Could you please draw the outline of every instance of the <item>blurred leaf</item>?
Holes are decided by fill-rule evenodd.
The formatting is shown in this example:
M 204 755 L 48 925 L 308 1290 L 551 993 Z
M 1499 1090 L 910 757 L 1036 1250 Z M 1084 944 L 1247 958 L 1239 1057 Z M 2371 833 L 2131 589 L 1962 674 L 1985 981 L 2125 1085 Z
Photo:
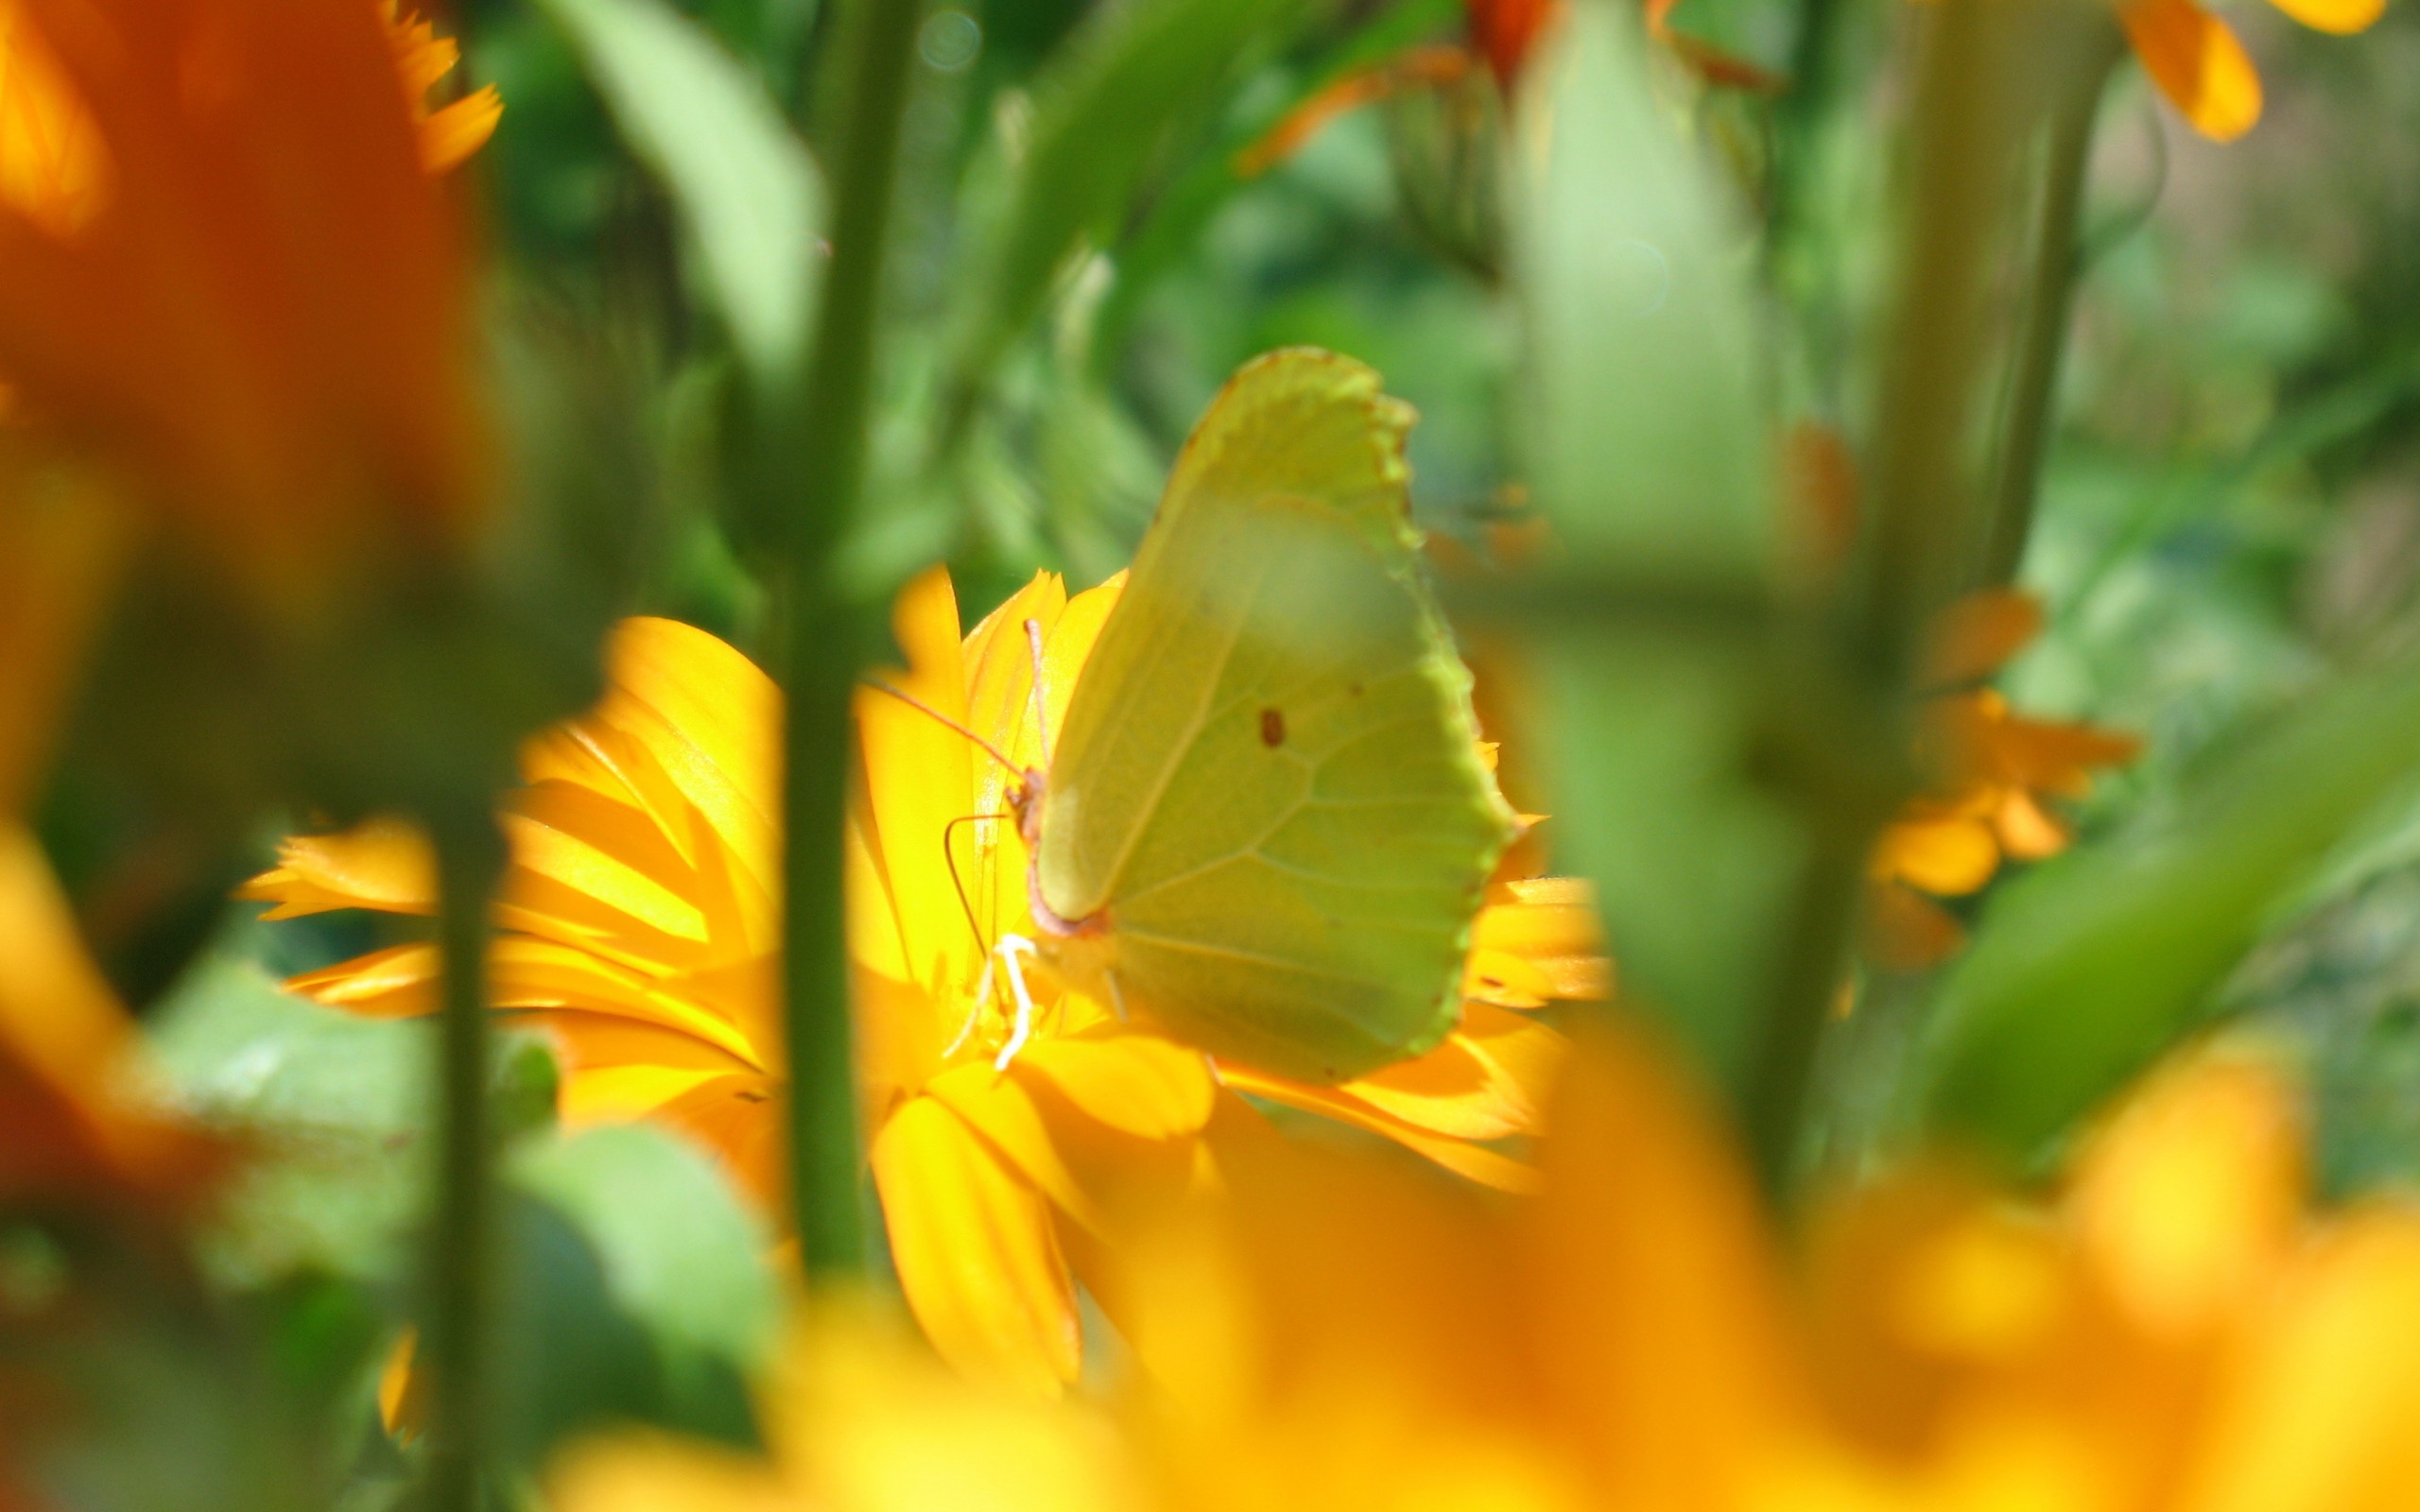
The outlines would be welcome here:
M 1081 244 L 1109 242 L 1132 209 L 1143 177 L 1169 127 L 1212 103 L 1218 85 L 1254 43 L 1278 42 L 1321 8 L 1288 0 L 1136 0 L 1099 8 L 1056 54 L 1034 86 L 1031 120 L 1011 165 L 999 208 L 978 237 L 973 266 L 982 270 L 954 318 L 953 380 L 958 403 L 972 403 L 992 365 L 1039 313 L 1067 256 Z
M 682 225 L 688 266 L 703 299 L 718 313 L 742 358 L 759 382 L 778 384 L 795 375 L 804 357 L 821 266 L 817 237 L 824 215 L 824 194 L 817 166 L 752 71 L 724 50 L 705 30 L 661 0 L 539 0 L 543 8 L 570 37 L 634 155 L 657 177 L 672 198 Z
M 2033 1153 L 2186 1032 L 2289 895 L 2335 844 L 2420 767 L 2420 661 L 2409 657 L 2318 691 L 2182 785 L 2173 808 L 2040 868 L 1995 899 L 1970 950 L 1945 982 L 1914 1082 L 1925 1120 L 1963 1130 L 2019 1159 Z
M 392 1277 L 428 1186 L 419 1134 L 426 1115 L 434 1043 L 425 1024 L 355 1018 L 287 995 L 261 969 L 222 953 L 209 956 L 164 1004 L 152 1044 L 173 1097 L 211 1123 L 240 1130 L 256 1143 L 252 1163 L 212 1246 L 216 1268 L 237 1284 L 261 1284 L 294 1272 L 320 1268 L 356 1278 Z
M 1757 1052 L 1755 1016 L 1776 975 L 1785 895 L 1806 850 L 1796 824 L 1751 773 L 1763 729 L 1765 584 L 1775 531 L 1738 239 L 1718 183 L 1676 135 L 1651 94 L 1639 24 L 1609 3 L 1578 5 L 1514 128 L 1513 264 L 1530 362 L 1525 409 L 1530 481 L 1563 548 L 1567 585 L 1537 617 L 1554 691 L 1557 843 L 1595 883 L 1628 992 L 1668 1012 L 1728 1086 L 1743 1088 Z
M 598 1250 L 613 1295 L 661 1339 L 684 1349 L 718 1353 L 739 1364 L 754 1364 L 770 1342 L 780 1305 L 764 1258 L 770 1239 L 703 1155 L 676 1137 L 646 1125 L 604 1126 L 527 1148 L 513 1165 L 515 1181 L 575 1220 Z
M 1513 147 L 1522 168 L 1514 249 L 1533 380 L 1527 397 L 1534 490 L 1577 564 L 1660 583 L 1730 584 L 1761 582 L 1776 545 L 1765 421 L 1759 409 L 1746 240 L 1714 174 L 1676 134 L 1650 84 L 1642 28 L 1632 15 L 1599 0 L 1579 6 L 1516 125 Z

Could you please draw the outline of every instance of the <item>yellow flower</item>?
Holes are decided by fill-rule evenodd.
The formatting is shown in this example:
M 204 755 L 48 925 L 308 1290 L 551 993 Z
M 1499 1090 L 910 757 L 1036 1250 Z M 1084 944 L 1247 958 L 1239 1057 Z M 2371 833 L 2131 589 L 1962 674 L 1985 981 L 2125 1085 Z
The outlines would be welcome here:
M 2119 18 L 2135 53 L 2160 91 L 2202 134 L 2221 143 L 2240 136 L 2257 123 L 2262 108 L 2262 91 L 2256 70 L 2228 24 L 2192 0 L 2120 0 Z M 2385 0 L 2273 0 L 2290 18 L 2324 32 L 2342 35 L 2362 32 L 2382 15 Z
M 1133 1512 L 1144 1504 L 1142 1486 L 1110 1421 L 1096 1412 L 993 1392 L 951 1374 L 867 1307 L 824 1305 L 798 1331 L 761 1404 L 769 1453 L 761 1458 L 658 1434 L 629 1432 L 579 1442 L 559 1457 L 546 1478 L 545 1505 L 553 1512 Z
M 2034 720 L 2014 713 L 1999 693 L 1976 686 L 2038 633 L 2042 623 L 2039 604 L 2020 593 L 2001 592 L 1976 595 L 1953 607 L 1936 627 L 1933 651 L 1922 677 L 1928 693 L 1916 753 L 1933 781 L 1886 829 L 1869 860 L 1868 954 L 1882 964 L 1908 971 L 1939 963 L 1963 945 L 1963 930 L 1929 898 L 1976 893 L 1995 876 L 2004 859 L 2038 860 L 2063 851 L 2072 835 L 2044 802 L 2047 798 L 2080 798 L 2089 791 L 2092 769 L 2130 762 L 2141 749 L 2137 738 L 2085 724 Z
M 1545 1195 L 1511 1212 L 1368 1167 L 1281 1150 L 1239 1174 L 1231 1197 L 1125 1257 L 1138 1366 L 1137 1439 L 1188 1508 L 1506 1506 L 1929 1512 L 2083 1508 L 2100 1512 L 2336 1512 L 2420 1503 L 2420 1208 L 2385 1201 L 2323 1218 L 2306 1209 L 2298 1107 L 2286 1079 L 2260 1059 L 2201 1055 L 2153 1078 L 2083 1147 L 2055 1202 L 2031 1202 L 1944 1165 L 1917 1165 L 1818 1209 L 1797 1268 L 1765 1231 L 1742 1166 L 1655 1055 L 1627 1037 L 1589 1045 L 1557 1103 Z
M 1477 924 L 1465 1023 L 1429 1055 L 1336 1088 L 1309 1088 L 1206 1057 L 1061 988 L 1039 969 L 1019 975 L 1033 1003 L 1021 1039 L 1015 985 L 988 946 L 1031 931 L 1022 844 L 1005 816 L 1008 773 L 956 730 L 887 693 L 867 687 L 856 699 L 861 772 L 846 844 L 862 1108 L 895 1266 L 911 1307 L 942 1352 L 965 1368 L 1046 1395 L 1076 1377 L 1081 1358 L 1075 1276 L 1090 1278 L 1122 1217 L 1214 1183 L 1222 1149 L 1267 1135 L 1239 1090 L 1379 1132 L 1475 1178 L 1515 1189 L 1534 1183 L 1534 1169 L 1488 1143 L 1534 1133 L 1562 1038 L 1521 1009 L 1602 992 L 1604 973 L 1585 897 L 1555 878 L 1507 881 Z M 657 1116 L 702 1139 L 769 1203 L 777 1192 L 783 1069 L 774 1028 L 773 761 L 778 693 L 740 654 L 700 631 L 657 619 L 626 622 L 609 648 L 609 696 L 596 711 L 533 742 L 505 816 L 514 857 L 500 892 L 492 998 L 553 1031 L 565 1061 L 562 1110 L 572 1122 Z M 1050 728 L 1055 730 L 1119 584 L 1073 596 L 1044 574 L 962 639 L 951 584 L 937 571 L 902 593 L 893 627 L 909 663 L 884 679 L 1020 761 L 1043 764 L 1029 719 L 1032 659 L 1023 622 L 1041 627 Z M 287 841 L 279 867 L 244 889 L 285 917 L 342 907 L 425 915 L 434 905 L 424 846 L 406 829 L 378 824 L 347 834 Z M 295 979 L 294 989 L 349 1010 L 394 1015 L 435 1008 L 435 950 L 408 944 Z

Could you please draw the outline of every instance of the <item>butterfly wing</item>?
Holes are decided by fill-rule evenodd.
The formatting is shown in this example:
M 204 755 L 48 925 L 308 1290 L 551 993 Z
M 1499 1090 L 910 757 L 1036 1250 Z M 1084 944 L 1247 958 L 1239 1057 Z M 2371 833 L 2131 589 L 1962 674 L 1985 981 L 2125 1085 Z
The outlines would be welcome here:
M 1214 403 L 1180 457 L 1158 515 L 1080 679 L 1054 753 L 1042 811 L 1038 884 L 1054 913 L 1106 925 L 1060 948 L 1078 975 L 1110 974 L 1123 999 L 1211 1051 L 1294 1078 L 1338 1081 L 1429 1047 L 1456 1022 L 1462 955 L 1487 877 L 1514 823 L 1478 755 L 1467 676 L 1420 577 L 1406 507 L 1408 406 L 1384 395 L 1374 371 L 1334 354 L 1300 349 L 1274 352 L 1243 368 Z

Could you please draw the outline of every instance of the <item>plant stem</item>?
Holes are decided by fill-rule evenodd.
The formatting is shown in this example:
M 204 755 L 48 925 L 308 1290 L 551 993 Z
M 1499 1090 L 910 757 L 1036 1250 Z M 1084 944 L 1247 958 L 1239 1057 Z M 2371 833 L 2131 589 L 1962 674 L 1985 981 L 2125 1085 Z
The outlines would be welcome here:
M 482 803 L 433 823 L 441 895 L 439 938 L 441 955 L 440 1194 L 429 1272 L 424 1355 L 430 1382 L 428 1504 L 437 1512 L 477 1512 L 488 1428 L 493 1418 L 490 1374 L 494 1251 L 493 1134 L 488 1118 L 489 1029 L 484 971 L 492 895 L 506 856 L 502 835 Z
M 1946 0 L 1927 9 L 1910 121 L 1909 161 L 1897 288 L 1868 460 L 1868 558 L 1847 620 L 1848 669 L 1874 724 L 1893 732 L 1885 747 L 1903 748 L 1925 627 L 1955 591 L 1979 531 L 1983 494 L 1979 454 L 1996 320 L 1991 283 L 2032 94 L 2023 32 L 2035 9 L 1979 0 Z M 1752 1075 L 1748 1122 L 1760 1169 L 1775 1200 L 1787 1200 L 1824 1023 L 1839 992 L 1862 900 L 1864 863 L 1880 829 L 1905 796 L 1908 775 L 1894 770 L 1849 801 L 1839 780 L 1806 783 L 1798 798 L 1812 846 L 1799 876 Z
M 1827 824 L 1804 867 L 1783 944 L 1782 971 L 1762 1040 L 1756 1047 L 1744 1111 L 1745 1131 L 1763 1189 L 1777 1205 L 1785 1205 L 1794 1184 L 1796 1159 L 1822 1028 L 1833 1011 L 1849 960 L 1849 944 L 1859 911 L 1866 856 L 1873 842 L 1873 831 L 1860 823 Z
M 867 466 L 868 432 L 886 242 L 911 61 L 923 8 L 911 0 L 857 0 L 837 18 L 848 96 L 838 117 L 832 260 L 822 296 L 821 324 L 801 398 L 794 505 L 786 525 L 781 578 L 786 701 L 784 730 L 784 1018 L 789 1078 L 789 1162 L 792 1204 L 803 1264 L 810 1278 L 859 1274 L 866 1260 L 851 1033 L 841 859 L 851 750 L 850 709 L 861 639 L 856 611 L 843 597 L 833 568 L 836 548 L 858 509 Z
M 2056 389 L 2081 261 L 2079 228 L 2093 130 L 2103 88 L 2122 52 L 2118 28 L 2100 14 L 2086 17 L 2088 55 L 2053 112 L 2043 183 L 2036 201 L 2030 285 L 2014 359 L 1979 573 L 1979 586 L 1997 587 L 2014 579 L 2033 524 Z

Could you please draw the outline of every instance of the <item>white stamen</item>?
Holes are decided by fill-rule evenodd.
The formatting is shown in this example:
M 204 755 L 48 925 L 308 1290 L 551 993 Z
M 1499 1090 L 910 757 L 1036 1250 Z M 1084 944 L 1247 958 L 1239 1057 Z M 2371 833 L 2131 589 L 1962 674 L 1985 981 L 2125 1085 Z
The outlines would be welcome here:
M 995 1071 L 1004 1073 L 1030 1038 L 1035 1009 L 1018 961 L 1019 954 L 1035 954 L 1038 949 L 1032 940 L 1020 935 L 1003 934 L 995 946 L 994 954 L 1004 969 L 1016 1007 L 1011 1035 L 994 1060 Z

